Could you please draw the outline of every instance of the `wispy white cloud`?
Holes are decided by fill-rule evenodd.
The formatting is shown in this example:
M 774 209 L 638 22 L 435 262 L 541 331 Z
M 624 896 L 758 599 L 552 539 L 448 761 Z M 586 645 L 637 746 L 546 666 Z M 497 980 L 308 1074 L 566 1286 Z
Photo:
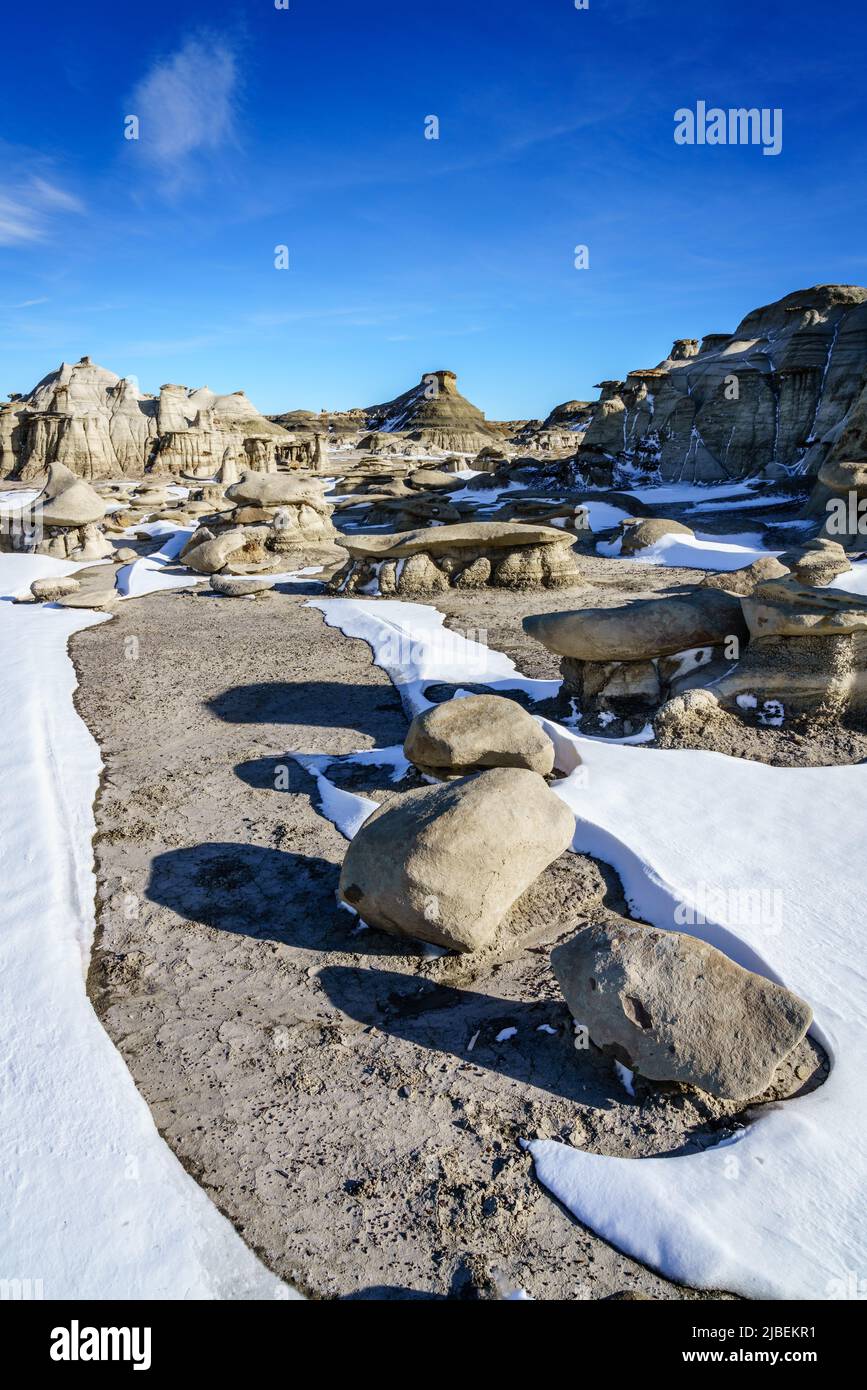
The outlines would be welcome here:
M 65 190 L 40 177 L 32 177 L 29 181 L 13 186 L 0 186 L 0 245 L 15 245 L 44 240 L 49 235 L 51 215 L 60 212 L 81 213 L 84 209 L 79 199 Z
M 177 51 L 157 61 L 135 88 L 129 100 L 128 114 L 138 116 L 140 136 L 134 146 L 158 172 L 165 189 L 170 191 L 185 183 L 198 171 L 203 158 L 237 144 L 237 110 L 239 94 L 238 58 L 228 42 L 205 34 L 198 34 L 188 38 Z

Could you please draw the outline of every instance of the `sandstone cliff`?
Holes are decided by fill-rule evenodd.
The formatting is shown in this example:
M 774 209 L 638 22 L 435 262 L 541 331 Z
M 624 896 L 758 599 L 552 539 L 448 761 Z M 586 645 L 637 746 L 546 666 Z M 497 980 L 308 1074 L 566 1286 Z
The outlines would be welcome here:
M 576 457 L 577 467 L 600 481 L 608 479 L 617 465 L 630 465 L 667 479 L 703 482 L 743 478 L 763 471 L 814 474 L 839 446 L 862 390 L 867 366 L 867 287 L 824 285 L 796 292 L 748 314 L 733 334 L 713 333 L 701 339 L 678 339 L 668 357 L 654 368 L 630 371 L 624 380 L 600 382 L 601 395 Z
M 132 380 L 119 377 L 84 357 L 76 365 L 65 364 L 47 376 L 28 394 L 0 406 L 0 476 L 31 480 L 44 472 L 50 464 L 60 463 L 79 476 L 91 479 L 142 475 L 146 472 L 212 476 L 228 456 L 248 467 L 267 469 L 284 457 L 293 462 L 293 435 L 259 414 L 242 391 L 220 396 L 205 387 L 193 390 L 177 385 L 163 385 L 158 397 L 140 393 Z

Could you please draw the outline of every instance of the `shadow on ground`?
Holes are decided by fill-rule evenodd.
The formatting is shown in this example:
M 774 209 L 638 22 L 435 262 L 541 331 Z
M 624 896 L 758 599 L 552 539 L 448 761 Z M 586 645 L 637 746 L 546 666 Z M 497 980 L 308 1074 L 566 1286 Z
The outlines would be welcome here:
M 330 730 L 351 729 L 375 739 L 381 745 L 402 742 L 406 731 L 406 721 L 398 695 L 390 686 L 354 684 L 324 681 L 275 681 L 233 686 L 207 702 L 205 707 L 224 722 L 242 725 L 269 724 L 300 728 L 321 727 Z

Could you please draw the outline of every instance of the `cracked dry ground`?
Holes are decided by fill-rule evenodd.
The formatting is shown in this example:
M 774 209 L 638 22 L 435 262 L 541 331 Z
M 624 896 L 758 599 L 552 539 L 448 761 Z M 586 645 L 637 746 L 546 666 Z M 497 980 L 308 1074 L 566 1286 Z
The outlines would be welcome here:
M 317 810 L 315 782 L 285 755 L 290 751 L 341 753 L 402 742 L 407 725 L 397 695 L 363 643 L 342 637 L 296 591 L 245 602 L 175 590 L 122 605 L 112 621 L 76 635 L 70 648 L 81 681 L 76 706 L 101 746 L 105 771 L 96 806 L 97 935 L 88 987 L 94 1004 L 174 1152 L 270 1268 L 310 1296 L 357 1298 L 487 1297 L 506 1287 L 522 1287 L 534 1298 L 596 1299 L 632 1292 L 658 1298 L 702 1297 L 664 1281 L 583 1229 L 536 1182 L 521 1137 L 552 1136 L 602 1152 L 632 1157 L 704 1147 L 731 1119 L 724 1106 L 686 1089 L 638 1086 L 629 1099 L 607 1058 L 574 1049 L 572 1024 L 548 967 L 548 946 L 594 912 L 625 911 L 615 874 L 583 856 L 564 855 L 512 911 L 511 948 L 481 959 L 439 957 L 371 930 L 360 931 L 334 898 L 345 840 Z M 491 596 L 481 617 L 478 599 L 448 596 L 452 624 L 491 627 L 490 644 L 509 651 L 530 676 L 556 676 L 556 660 L 521 636 L 520 616 L 543 608 L 616 600 L 616 592 L 590 588 L 566 595 Z M 376 799 L 401 794 L 378 769 L 356 770 L 355 788 Z M 132 635 L 138 637 L 138 660 L 127 659 Z M 497 1033 L 513 1026 L 518 1034 L 498 1044 Z

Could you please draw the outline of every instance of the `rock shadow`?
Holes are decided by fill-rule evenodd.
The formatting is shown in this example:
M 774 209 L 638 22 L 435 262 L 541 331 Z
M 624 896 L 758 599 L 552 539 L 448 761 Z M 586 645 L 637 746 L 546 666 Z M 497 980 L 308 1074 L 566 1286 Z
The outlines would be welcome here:
M 483 993 L 442 985 L 426 979 L 371 967 L 325 966 L 317 979 L 334 1006 L 363 1025 L 433 1051 L 454 1056 L 467 1066 L 488 1070 L 561 1098 L 587 1105 L 590 1091 L 595 1108 L 608 1108 L 614 1097 L 600 1098 L 596 1058 L 576 1059 L 572 1022 L 565 1004 L 553 1000 L 513 1001 Z M 498 1043 L 497 1036 L 513 1028 L 517 1031 Z
M 413 949 L 397 939 L 364 930 L 355 933 L 353 917 L 338 906 L 336 895 L 340 866 L 320 858 L 258 845 L 232 842 L 211 842 L 163 852 L 153 859 L 145 893 L 149 901 L 168 908 L 182 919 L 221 931 L 318 951 L 346 952 L 352 955 L 409 955 Z
M 292 681 L 286 680 L 233 686 L 206 702 L 206 708 L 224 722 L 241 725 L 278 725 L 288 728 L 326 728 L 330 731 L 348 729 L 373 738 L 381 746 L 403 742 L 406 731 L 406 720 L 398 694 L 391 686 L 342 683 L 335 681 Z

